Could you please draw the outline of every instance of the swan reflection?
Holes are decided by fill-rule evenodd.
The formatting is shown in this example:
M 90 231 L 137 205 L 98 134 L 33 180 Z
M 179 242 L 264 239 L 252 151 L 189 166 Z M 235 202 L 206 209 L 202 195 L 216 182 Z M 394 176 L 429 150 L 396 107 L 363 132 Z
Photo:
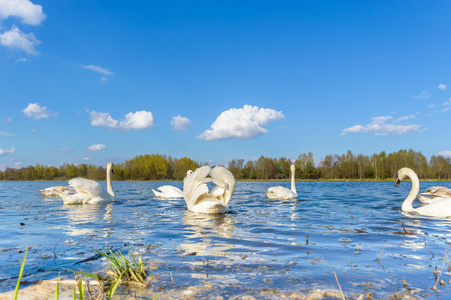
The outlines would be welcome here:
M 61 206 L 61 211 L 66 213 L 68 221 L 67 234 L 73 236 L 97 235 L 98 229 L 85 228 L 84 224 L 99 223 L 99 221 L 103 219 L 103 220 L 108 222 L 112 220 L 113 204 L 109 204 L 105 205 L 100 204 L 98 205 L 93 204 L 91 205 L 65 205 Z
M 210 214 L 197 214 L 186 210 L 184 217 L 182 219 L 182 223 L 187 226 L 187 243 L 182 243 L 179 248 L 188 253 L 192 253 L 194 252 L 199 256 L 211 255 L 224 256 L 228 255 L 224 252 L 236 246 L 228 244 L 223 240 L 235 237 L 235 220 L 226 214 L 218 214 L 214 215 Z M 224 239 L 215 240 L 216 237 Z

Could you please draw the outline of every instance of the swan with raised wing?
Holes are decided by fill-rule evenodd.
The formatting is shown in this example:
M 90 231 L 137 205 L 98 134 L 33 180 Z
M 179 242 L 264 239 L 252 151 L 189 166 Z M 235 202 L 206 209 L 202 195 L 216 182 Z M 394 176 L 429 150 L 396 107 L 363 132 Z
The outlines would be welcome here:
M 72 187 L 68 186 L 52 186 L 54 187 L 49 187 L 42 190 L 38 190 L 42 193 L 42 196 L 47 197 L 52 197 L 56 198 L 60 197 L 59 194 L 73 194 L 76 192 L 75 191 Z
M 451 198 L 442 198 L 431 203 L 422 206 L 417 208 L 413 208 L 412 204 L 418 194 L 420 185 L 418 177 L 412 169 L 408 168 L 401 168 L 398 172 L 396 181 L 395 186 L 396 188 L 401 182 L 401 181 L 407 177 L 411 179 L 412 183 L 412 188 L 407 197 L 404 201 L 401 208 L 402 212 L 414 212 L 422 215 L 436 217 L 451 217 Z
M 169 185 L 164 185 L 157 188 L 158 191 L 157 191 L 153 189 L 152 190 L 156 197 L 162 199 L 174 199 L 183 198 L 183 191 L 176 187 Z M 192 170 L 188 170 L 187 172 L 187 176 L 193 172 Z
M 114 201 L 116 197 L 112 184 L 111 174 L 113 174 L 113 163 L 109 162 L 107 165 L 106 173 L 107 187 L 106 191 L 97 181 L 85 179 L 80 177 L 69 180 L 69 185 L 75 189 L 76 193 L 71 195 L 60 193 L 59 192 L 59 196 L 64 200 L 64 204 L 77 204 L 100 203 L 108 203 Z
M 266 195 L 267 193 L 268 199 L 295 199 L 298 197 L 295 185 L 295 165 L 291 163 L 291 190 L 287 188 L 280 186 L 271 187 L 267 190 L 265 191 Z
M 218 166 L 212 169 L 208 166 L 203 166 L 185 177 L 184 181 L 183 190 L 184 197 L 188 210 L 196 213 L 215 214 L 227 213 L 229 209 L 228 205 L 233 193 L 235 185 L 235 180 L 231 172 L 223 167 Z M 206 183 L 211 181 L 216 184 L 216 185 L 210 192 Z

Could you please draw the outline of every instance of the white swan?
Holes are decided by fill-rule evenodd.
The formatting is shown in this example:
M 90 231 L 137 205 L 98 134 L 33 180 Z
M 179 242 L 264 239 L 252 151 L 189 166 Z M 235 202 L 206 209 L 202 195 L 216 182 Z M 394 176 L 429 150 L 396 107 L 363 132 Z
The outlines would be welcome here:
M 217 214 L 225 213 L 229 210 L 228 205 L 234 190 L 235 184 L 235 180 L 231 172 L 222 167 L 216 167 L 212 169 L 208 166 L 203 166 L 185 177 L 183 189 L 184 198 L 187 205 L 188 210 L 196 213 Z M 210 192 L 206 183 L 212 180 L 216 185 Z
M 107 190 L 104 189 L 99 183 L 95 181 L 82 178 L 76 178 L 69 180 L 69 185 L 75 189 L 76 193 L 72 195 L 70 195 L 59 193 L 59 195 L 63 200 L 65 204 L 75 204 L 98 203 L 106 203 L 114 201 L 116 197 L 112 184 L 111 175 L 113 172 L 113 163 L 109 162 L 107 165 L 106 175 L 107 183 Z
M 164 185 L 157 188 L 158 191 L 152 189 L 153 192 L 157 198 L 166 199 L 170 199 L 183 198 L 183 191 L 176 187 L 169 185 Z M 187 172 L 187 176 L 191 174 L 193 172 L 192 170 L 188 170 Z
M 268 199 L 295 199 L 297 198 L 297 194 L 295 186 L 295 166 L 293 163 L 291 166 L 291 190 L 287 188 L 280 186 L 278 186 L 272 187 L 265 191 L 268 197 Z
M 404 201 L 401 208 L 402 212 L 415 212 L 421 215 L 436 217 L 451 217 L 451 198 L 443 198 L 435 201 L 431 203 L 417 208 L 413 208 L 412 204 L 418 194 L 419 190 L 419 180 L 415 172 L 409 168 L 401 168 L 398 172 L 395 187 L 399 185 L 404 178 L 409 177 L 412 182 L 412 187 L 410 193 Z
M 43 194 L 44 197 L 56 197 L 54 198 L 60 197 L 59 194 L 59 193 L 66 194 L 73 194 L 76 192 L 75 191 L 72 187 L 66 186 L 52 186 L 54 187 L 49 187 L 42 190 L 38 190 Z

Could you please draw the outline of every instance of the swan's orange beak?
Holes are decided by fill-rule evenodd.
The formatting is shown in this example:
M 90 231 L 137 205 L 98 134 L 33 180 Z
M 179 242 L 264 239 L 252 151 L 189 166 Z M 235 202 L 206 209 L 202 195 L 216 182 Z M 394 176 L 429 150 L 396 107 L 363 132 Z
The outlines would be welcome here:
M 394 186 L 397 187 L 401 182 L 402 181 L 398 178 L 397 178 Z

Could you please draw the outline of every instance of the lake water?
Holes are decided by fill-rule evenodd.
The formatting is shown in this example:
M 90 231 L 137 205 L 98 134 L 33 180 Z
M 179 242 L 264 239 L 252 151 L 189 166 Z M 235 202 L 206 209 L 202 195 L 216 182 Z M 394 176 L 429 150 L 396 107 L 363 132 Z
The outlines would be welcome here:
M 393 182 L 296 182 L 299 200 L 268 200 L 263 190 L 276 185 L 290 186 L 290 182 L 237 182 L 230 204 L 231 213 L 215 216 L 187 212 L 184 200 L 156 200 L 151 189 L 167 183 L 182 188 L 182 182 L 113 182 L 118 201 L 107 205 L 82 205 L 64 206 L 61 199 L 43 198 L 37 190 L 56 185 L 66 185 L 67 182 L 0 182 L 0 280 L 18 275 L 25 248 L 29 247 L 23 281 L 27 281 L 27 275 L 42 279 L 55 278 L 60 271 L 62 276 L 73 277 L 65 268 L 88 272 L 95 272 L 109 268 L 108 262 L 97 260 L 75 264 L 96 254 L 91 248 L 107 250 L 108 246 L 126 253 L 128 247 L 133 253 L 140 254 L 145 262 L 154 264 L 157 268 L 148 272 L 156 276 L 149 289 L 153 291 L 162 290 L 161 299 L 185 295 L 189 288 L 207 284 L 214 287 L 197 293 L 197 298 L 230 297 L 245 295 L 263 299 L 262 291 L 272 291 L 275 299 L 288 294 L 309 294 L 315 291 L 339 290 L 337 279 L 347 299 L 355 299 L 361 294 L 371 293 L 375 298 L 388 297 L 396 292 L 426 299 L 451 299 L 451 276 L 449 262 L 443 259 L 451 244 L 451 219 L 439 219 L 401 213 L 400 208 L 411 187 L 411 182 L 404 182 L 396 189 Z M 0 293 L 14 289 L 15 280 L 1 281 Z M 421 182 L 421 190 L 434 185 L 451 186 L 449 182 Z M 433 288 L 442 266 L 441 278 L 446 285 Z

